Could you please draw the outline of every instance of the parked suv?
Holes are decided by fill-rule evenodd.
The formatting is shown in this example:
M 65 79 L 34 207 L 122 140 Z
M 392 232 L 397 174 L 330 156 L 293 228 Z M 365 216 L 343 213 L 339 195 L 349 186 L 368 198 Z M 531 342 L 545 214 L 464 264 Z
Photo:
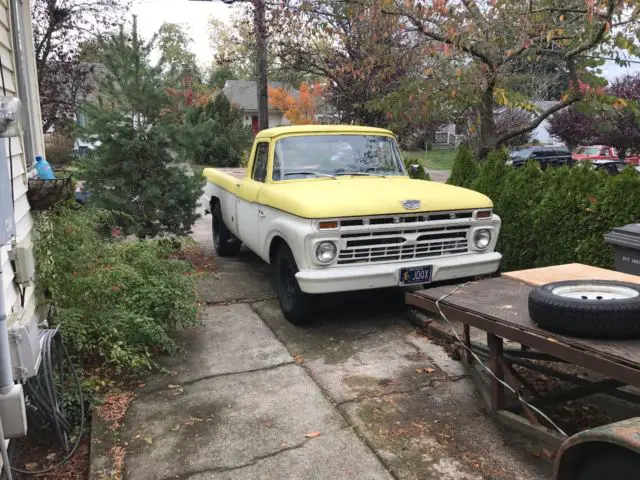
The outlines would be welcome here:
M 558 167 L 565 165 L 572 166 L 574 162 L 570 152 L 567 148 L 560 146 L 534 146 L 532 147 L 527 147 L 515 150 L 510 153 L 510 158 L 507 163 L 515 167 L 521 167 L 531 160 L 537 161 L 544 170 L 547 166 Z

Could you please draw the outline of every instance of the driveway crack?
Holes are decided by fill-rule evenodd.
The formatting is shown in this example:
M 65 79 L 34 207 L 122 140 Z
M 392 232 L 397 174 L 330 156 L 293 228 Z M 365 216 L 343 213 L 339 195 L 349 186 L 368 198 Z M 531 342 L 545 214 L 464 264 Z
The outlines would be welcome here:
M 194 475 L 206 473 L 223 473 L 233 471 L 255 465 L 264 460 L 275 457 L 283 453 L 293 450 L 303 448 L 308 441 L 308 438 L 303 441 L 294 445 L 281 448 L 273 452 L 254 457 L 249 461 L 240 465 L 237 465 L 225 467 L 215 467 L 189 471 L 177 476 L 175 475 L 168 475 L 160 480 L 179 479 L 187 479 Z

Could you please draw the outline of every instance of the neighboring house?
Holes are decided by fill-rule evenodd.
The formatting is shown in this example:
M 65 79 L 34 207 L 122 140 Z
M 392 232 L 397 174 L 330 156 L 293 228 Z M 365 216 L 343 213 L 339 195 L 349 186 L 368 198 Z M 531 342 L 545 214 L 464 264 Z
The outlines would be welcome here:
M 227 80 L 222 92 L 229 100 L 233 104 L 237 106 L 243 113 L 243 122 L 245 126 L 251 126 L 254 134 L 258 132 L 258 113 L 257 90 L 257 82 L 249 80 Z M 284 115 L 281 111 L 270 106 L 269 109 L 269 127 L 288 125 L 291 123 Z M 282 82 L 269 82 L 269 86 L 275 88 L 285 86 Z M 299 92 L 294 89 L 290 89 L 290 94 L 297 98 Z
M 449 123 L 451 124 L 445 124 L 439 127 L 437 131 L 434 134 L 433 146 L 437 147 L 458 147 L 464 138 L 463 135 L 456 134 L 456 128 L 455 124 Z

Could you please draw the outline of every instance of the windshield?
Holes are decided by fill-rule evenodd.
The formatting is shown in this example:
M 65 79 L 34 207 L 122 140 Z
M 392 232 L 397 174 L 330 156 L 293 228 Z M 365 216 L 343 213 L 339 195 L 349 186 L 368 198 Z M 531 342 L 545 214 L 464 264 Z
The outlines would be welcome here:
M 594 155 L 596 156 L 601 154 L 601 148 L 599 147 L 579 147 L 576 151 L 577 154 L 590 155 Z
M 510 157 L 513 158 L 527 158 L 534 152 L 534 148 L 523 148 L 525 149 L 516 150 L 512 152 L 511 151 Z
M 392 137 L 375 135 L 358 135 L 344 134 L 342 135 L 321 135 L 288 137 L 278 140 L 275 145 L 274 163 L 272 179 L 277 181 L 316 176 L 320 177 L 350 175 L 384 176 L 391 175 L 405 175 L 400 155 L 395 141 Z

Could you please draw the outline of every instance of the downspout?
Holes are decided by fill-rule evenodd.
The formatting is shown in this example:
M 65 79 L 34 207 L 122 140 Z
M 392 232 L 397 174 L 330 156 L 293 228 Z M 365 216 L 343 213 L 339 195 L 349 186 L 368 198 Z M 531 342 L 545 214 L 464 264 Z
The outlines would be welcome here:
M 32 129 L 33 125 L 31 112 L 28 107 L 34 104 L 28 90 L 29 80 L 28 70 L 25 61 L 26 57 L 23 46 L 21 31 L 20 14 L 22 11 L 20 6 L 21 0 L 11 0 L 11 26 L 13 49 L 14 62 L 16 71 L 18 95 L 24 105 L 23 112 L 25 119 L 23 123 L 25 156 L 27 163 L 26 167 L 30 166 L 35 157 L 33 137 Z M 39 152 L 39 154 L 44 154 L 44 152 Z

